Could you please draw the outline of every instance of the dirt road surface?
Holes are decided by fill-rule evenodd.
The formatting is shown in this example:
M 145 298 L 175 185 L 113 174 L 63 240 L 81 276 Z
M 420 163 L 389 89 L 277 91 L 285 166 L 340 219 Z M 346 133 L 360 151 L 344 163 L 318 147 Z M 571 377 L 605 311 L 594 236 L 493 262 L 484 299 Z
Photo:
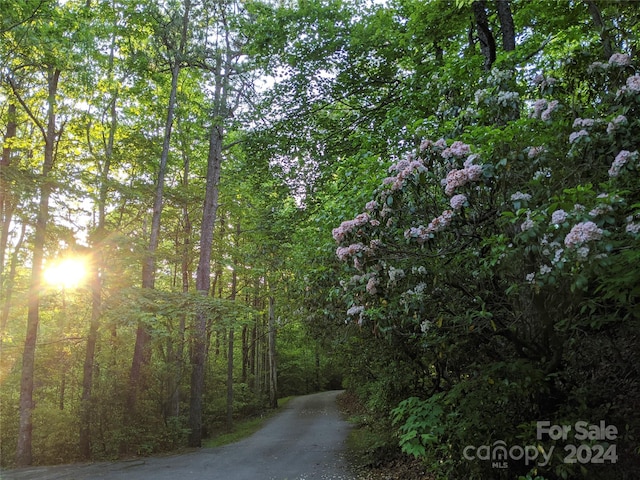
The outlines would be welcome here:
M 129 461 L 28 468 L 0 471 L 0 479 L 6 480 L 216 480 L 352 480 L 357 477 L 350 474 L 343 454 L 349 426 L 341 417 L 335 402 L 339 390 L 298 397 L 292 400 L 258 432 L 240 442 L 217 448 L 206 448 L 187 454 L 163 457 L 141 458 Z

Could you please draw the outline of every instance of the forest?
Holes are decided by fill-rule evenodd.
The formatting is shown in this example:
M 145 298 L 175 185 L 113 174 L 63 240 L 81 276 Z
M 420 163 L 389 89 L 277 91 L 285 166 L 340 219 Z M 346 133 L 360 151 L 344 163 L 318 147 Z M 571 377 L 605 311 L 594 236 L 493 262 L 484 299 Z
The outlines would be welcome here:
M 393 458 L 414 458 L 436 479 L 640 479 L 640 10 L 638 2 L 618 0 L 0 0 L 0 465 L 7 467 L 104 460 L 201 446 L 211 436 L 276 406 L 280 397 L 343 387 L 361 403 L 358 426 L 371 433 L 370 464 Z

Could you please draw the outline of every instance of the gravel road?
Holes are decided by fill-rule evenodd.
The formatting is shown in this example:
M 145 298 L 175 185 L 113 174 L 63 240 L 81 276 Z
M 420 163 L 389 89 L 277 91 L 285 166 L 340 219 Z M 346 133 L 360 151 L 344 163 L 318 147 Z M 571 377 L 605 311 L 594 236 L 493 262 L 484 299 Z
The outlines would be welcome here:
M 271 418 L 261 430 L 240 442 L 217 448 L 203 449 L 187 454 L 164 457 L 142 458 L 129 461 L 28 468 L 0 471 L 0 480 L 90 480 L 196 480 L 353 480 L 343 454 L 345 441 L 350 425 L 341 418 L 335 400 L 340 391 L 331 391 L 294 398 L 284 407 L 282 412 Z

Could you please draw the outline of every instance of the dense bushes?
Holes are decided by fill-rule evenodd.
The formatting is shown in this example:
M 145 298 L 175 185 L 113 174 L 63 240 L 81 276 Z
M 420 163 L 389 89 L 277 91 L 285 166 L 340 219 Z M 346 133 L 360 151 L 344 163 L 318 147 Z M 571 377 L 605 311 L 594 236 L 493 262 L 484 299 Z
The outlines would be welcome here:
M 600 478 L 633 478 L 640 470 L 635 441 L 640 432 L 636 401 L 640 393 L 638 370 L 640 273 L 635 269 L 640 251 L 639 143 L 640 81 L 628 55 L 614 54 L 608 63 L 592 62 L 579 74 L 573 57 L 552 72 L 493 71 L 476 92 L 475 103 L 445 125 L 459 134 L 453 138 L 427 121 L 416 131 L 425 137 L 419 146 L 391 165 L 389 173 L 360 214 L 332 230 L 347 275 L 342 282 L 347 317 L 375 336 L 364 332 L 360 342 L 386 342 L 387 349 L 362 349 L 363 355 L 376 356 L 372 375 L 351 372 L 351 382 L 379 412 L 391 412 L 402 450 L 423 458 L 441 478 L 511 478 L 515 475 L 539 474 L 547 478 L 577 478 L 595 474 Z M 503 466 L 479 455 L 468 456 L 482 446 L 532 447 L 541 458 L 530 462 L 509 453 Z M 613 441 L 580 441 L 573 436 L 578 421 L 616 426 L 618 434 Z M 564 447 L 572 442 L 578 447 L 615 446 L 616 456 L 610 455 L 601 465 L 584 458 L 571 464 Z M 571 435 L 557 441 L 537 432 L 538 421 L 573 427 Z M 399 357 L 407 357 L 399 363 L 415 370 L 413 375 L 394 368 Z M 551 457 L 543 465 L 542 452 Z

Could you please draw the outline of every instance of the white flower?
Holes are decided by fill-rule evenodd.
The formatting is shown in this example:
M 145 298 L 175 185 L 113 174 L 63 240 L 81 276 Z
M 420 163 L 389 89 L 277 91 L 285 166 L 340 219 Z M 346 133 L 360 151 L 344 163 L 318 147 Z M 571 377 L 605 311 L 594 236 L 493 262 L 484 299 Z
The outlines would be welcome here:
M 422 333 L 426 333 L 432 326 L 433 324 L 431 321 L 425 320 L 420 324 L 421 331 Z
M 552 270 L 552 268 L 550 266 L 546 265 L 542 265 L 540 268 L 540 273 L 541 275 L 545 275 L 551 272 Z
M 458 210 L 462 208 L 465 204 L 467 201 L 467 197 L 463 194 L 457 194 L 452 197 L 450 201 L 450 204 L 453 209 L 454 210 Z
M 551 223 L 554 224 L 561 224 L 565 222 L 568 217 L 568 215 L 564 210 L 560 209 L 553 212 L 552 217 Z
M 629 65 L 631 61 L 631 56 L 626 54 L 619 53 L 615 53 L 610 57 L 608 62 L 610 65 L 623 66 Z
M 572 132 L 569 137 L 569 143 L 573 143 L 583 136 L 588 136 L 588 132 L 583 129 L 577 132 Z
M 530 201 L 532 197 L 531 196 L 530 194 L 524 193 L 518 191 L 513 194 L 510 197 L 512 201 L 517 201 L 521 200 L 526 201 Z

